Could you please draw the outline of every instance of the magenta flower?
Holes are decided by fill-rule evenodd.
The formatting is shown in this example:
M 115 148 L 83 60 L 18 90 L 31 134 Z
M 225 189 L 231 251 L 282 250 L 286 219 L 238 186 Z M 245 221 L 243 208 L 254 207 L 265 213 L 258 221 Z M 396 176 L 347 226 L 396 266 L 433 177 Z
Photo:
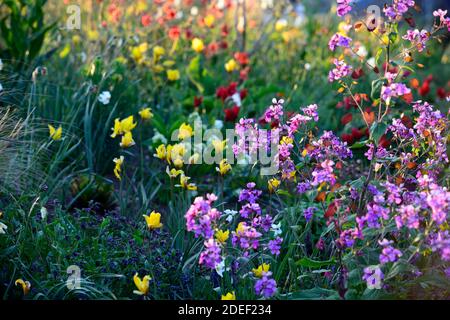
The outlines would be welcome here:
M 351 0 L 337 0 L 337 15 L 340 17 L 344 16 L 352 10 L 352 7 L 350 6 Z
M 350 74 L 352 70 L 351 66 L 346 64 L 343 60 L 334 59 L 333 63 L 336 67 L 329 72 L 329 82 L 333 82 L 341 79 L 345 77 Z
M 342 47 L 349 48 L 352 41 L 352 39 L 348 37 L 342 35 L 338 33 L 335 33 L 331 38 L 328 44 L 329 48 L 331 51 L 335 51 L 336 47 Z

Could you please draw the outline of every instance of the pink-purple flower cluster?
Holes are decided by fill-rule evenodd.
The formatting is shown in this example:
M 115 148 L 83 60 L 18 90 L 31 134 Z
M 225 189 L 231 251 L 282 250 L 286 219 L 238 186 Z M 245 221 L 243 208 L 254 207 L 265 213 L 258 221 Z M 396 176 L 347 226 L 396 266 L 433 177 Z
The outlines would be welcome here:
M 345 77 L 351 73 L 352 71 L 352 66 L 346 64 L 343 60 L 336 59 L 335 58 L 333 62 L 335 66 L 336 67 L 329 71 L 329 77 L 328 75 L 329 82 L 333 82 L 341 79 Z
M 400 97 L 407 94 L 411 93 L 411 91 L 405 84 L 401 83 L 392 83 L 390 84 L 382 87 L 381 94 L 382 99 L 385 101 L 389 101 L 393 98 L 396 97 Z
M 420 31 L 417 29 L 413 30 L 407 30 L 407 34 L 402 37 L 404 39 L 409 41 L 417 48 L 418 52 L 422 52 L 426 47 L 426 44 L 430 37 L 428 31 L 424 29 Z
M 220 217 L 220 212 L 216 209 L 212 207 L 213 202 L 217 200 L 217 197 L 213 194 L 208 194 L 206 198 L 200 197 L 195 198 L 194 202 L 185 214 L 187 230 L 194 232 L 196 238 L 203 237 L 207 239 L 213 237 L 214 233 L 214 223 L 216 223 Z
M 394 20 L 401 18 L 401 16 L 409 10 L 409 8 L 414 6 L 415 5 L 415 1 L 411 0 L 393 0 L 393 3 L 390 5 L 386 5 L 383 10 L 385 14 L 389 19 Z
M 194 232 L 196 238 L 201 237 L 205 239 L 204 243 L 205 249 L 200 255 L 199 260 L 199 264 L 211 269 L 215 269 L 222 261 L 221 252 L 221 248 L 218 242 L 214 238 L 214 231 L 221 215 L 221 214 L 217 209 L 212 207 L 213 203 L 218 199 L 214 194 L 207 194 L 206 198 L 200 197 L 195 198 L 194 202 L 185 214 L 187 230 Z
M 337 0 L 337 15 L 341 17 L 344 16 L 349 13 L 352 9 L 352 8 L 350 5 L 352 1 L 350 0 Z

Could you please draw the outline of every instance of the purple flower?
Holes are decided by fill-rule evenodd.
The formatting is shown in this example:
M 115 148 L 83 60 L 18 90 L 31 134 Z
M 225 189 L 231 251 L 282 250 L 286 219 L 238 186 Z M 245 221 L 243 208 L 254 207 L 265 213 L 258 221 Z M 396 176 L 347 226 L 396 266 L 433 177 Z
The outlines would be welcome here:
M 310 182 L 306 181 L 308 182 L 301 182 L 296 186 L 297 193 L 302 194 L 306 192 L 311 189 L 311 185 Z
M 384 101 L 390 101 L 391 98 L 398 97 L 402 96 L 406 94 L 409 94 L 411 91 L 405 84 L 401 83 L 392 83 L 391 85 L 385 86 L 382 87 L 381 96 Z
M 186 221 L 186 227 L 188 231 L 192 231 L 195 233 L 195 237 L 201 236 L 205 238 L 210 238 L 214 235 L 214 231 L 212 225 L 216 221 L 218 220 L 221 214 L 217 209 L 211 207 L 212 203 L 218 198 L 215 195 L 211 194 L 207 195 L 207 199 L 200 197 L 195 198 L 194 202 L 188 210 L 185 215 Z
M 333 64 L 334 62 L 335 68 L 330 71 L 328 79 L 329 79 L 329 82 L 333 82 L 341 79 L 345 77 L 350 74 L 352 70 L 351 66 L 346 64 L 343 60 L 334 59 Z
M 325 131 L 322 135 L 319 140 L 312 142 L 313 150 L 309 150 L 308 153 L 309 156 L 317 160 L 321 160 L 328 159 L 335 157 L 344 159 L 347 158 L 351 158 L 353 155 L 351 151 L 347 146 L 347 143 L 342 141 L 338 138 L 330 131 Z
M 264 116 L 265 121 L 269 123 L 273 120 L 280 120 L 283 114 L 283 108 L 284 100 L 282 99 L 278 100 L 274 98 L 272 101 L 272 105 L 268 107 L 268 108 L 265 113 Z
M 450 192 L 443 188 L 435 184 L 430 184 L 430 190 L 426 198 L 426 202 L 432 211 L 432 219 L 436 224 L 441 225 L 446 221 L 447 217 L 450 213 Z
M 381 240 L 383 241 L 379 241 L 379 244 L 384 247 L 383 248 L 381 253 L 379 257 L 380 262 L 382 265 L 387 263 L 390 262 L 396 262 L 402 255 L 401 251 L 391 246 L 392 242 L 394 241 L 389 241 L 386 239 Z
M 352 10 L 352 7 L 350 6 L 351 0 L 337 0 L 337 15 L 340 17 L 344 16 Z
M 276 286 L 277 285 L 275 280 L 270 278 L 272 274 L 270 271 L 268 272 L 263 272 L 261 279 L 257 280 L 254 288 L 257 295 L 261 295 L 266 298 L 270 298 L 271 297 L 275 294 L 277 289 Z
M 437 251 L 440 252 L 442 260 L 446 261 L 450 261 L 450 235 L 448 230 L 444 231 L 440 231 L 436 234 L 433 234 L 429 237 L 431 238 L 430 243 L 433 252 Z
M 364 269 L 364 273 L 362 279 L 366 281 L 368 289 L 381 289 L 382 285 L 382 282 L 384 278 L 384 275 L 381 269 L 377 266 L 370 266 L 365 268 Z
M 252 204 L 256 202 L 259 198 L 261 196 L 262 192 L 261 190 L 255 189 L 256 185 L 255 183 L 251 182 L 247 184 L 247 189 L 242 190 L 239 196 L 238 202 L 244 202 L 244 201 L 248 202 Z
M 329 47 L 331 51 L 335 51 L 336 47 L 346 47 L 346 48 L 350 47 L 350 43 L 352 42 L 352 39 L 348 37 L 342 35 L 338 33 L 337 33 L 333 35 L 328 44 Z
M 389 5 L 385 6 L 383 10 L 385 14 L 388 18 L 392 20 L 399 19 L 403 14 L 407 12 L 409 8 L 414 6 L 415 2 L 411 0 L 393 0 L 393 1 L 392 5 Z
M 288 122 L 289 127 L 288 131 L 290 136 L 294 135 L 298 130 L 299 127 L 309 122 L 312 118 L 309 116 L 308 116 L 297 114 L 290 118 Z
M 199 263 L 201 265 L 203 265 L 211 269 L 215 269 L 218 264 L 222 261 L 222 259 L 220 255 L 221 251 L 220 247 L 217 242 L 213 239 L 212 238 L 204 242 L 205 247 L 206 249 L 200 254 Z
M 399 208 L 399 215 L 395 216 L 395 220 L 397 228 L 399 229 L 405 225 L 410 229 L 418 229 L 419 227 L 420 220 L 419 219 L 418 210 L 419 209 L 412 205 L 404 205 Z
M 283 239 L 279 237 L 275 238 L 277 239 L 271 240 L 269 241 L 268 246 L 267 246 L 271 253 L 272 254 L 278 256 L 280 253 L 281 246 Z
M 314 207 L 308 207 L 304 212 L 303 214 L 307 222 L 309 222 L 313 216 L 314 215 L 314 211 L 315 211 L 318 209 Z
M 422 52 L 426 47 L 426 44 L 429 39 L 429 32 L 426 30 L 422 30 L 420 31 L 417 29 L 413 30 L 407 30 L 407 34 L 402 37 L 404 39 L 410 41 L 413 45 L 417 47 L 418 51 L 418 52 Z
M 318 112 L 317 113 L 318 107 L 318 105 L 317 104 L 313 104 L 301 109 L 306 116 L 312 117 L 316 123 L 319 119 Z

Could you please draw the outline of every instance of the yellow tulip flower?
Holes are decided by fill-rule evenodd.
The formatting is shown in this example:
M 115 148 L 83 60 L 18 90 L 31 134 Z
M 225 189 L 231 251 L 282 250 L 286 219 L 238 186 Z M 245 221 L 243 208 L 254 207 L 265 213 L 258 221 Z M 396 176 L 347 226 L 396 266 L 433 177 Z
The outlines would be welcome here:
M 225 64 L 225 69 L 227 72 L 231 72 L 237 69 L 238 67 L 238 65 L 236 61 L 237 60 L 231 59 Z
M 153 49 L 153 55 L 155 59 L 155 60 L 159 60 L 159 58 L 165 54 L 165 49 L 163 47 L 159 46 L 155 46 Z
M 20 285 L 22 288 L 24 296 L 25 294 L 26 296 L 29 292 L 31 288 L 31 283 L 29 281 L 25 281 L 22 279 L 17 279 L 15 282 L 16 287 L 18 285 Z
M 180 174 L 184 174 L 184 171 L 182 170 L 177 170 L 173 168 L 170 170 L 169 171 L 169 167 L 166 168 L 166 173 L 168 174 L 170 178 L 175 178 L 179 176 Z
M 143 108 L 138 112 L 142 120 L 149 120 L 153 118 L 153 114 L 151 108 Z
M 52 125 L 48 125 L 50 138 L 56 141 L 60 140 L 62 136 L 62 128 L 60 125 L 56 130 Z
M 110 129 L 114 132 L 111 135 L 112 138 L 115 138 L 117 135 L 121 135 L 123 133 L 121 124 L 120 119 L 116 118 L 114 123 L 114 127 Z
M 137 273 L 133 276 L 134 284 L 135 284 L 138 290 L 136 290 L 132 291 L 136 294 L 141 295 L 147 295 L 149 290 L 149 283 L 151 279 L 152 278 L 148 275 L 144 276 L 145 277 L 141 280 Z
M 276 191 L 280 184 L 281 183 L 280 180 L 276 179 L 277 178 L 273 178 L 268 181 L 268 188 L 270 193 L 274 193 L 272 192 Z
M 147 224 L 147 227 L 151 230 L 157 229 L 162 227 L 164 225 L 160 222 L 161 216 L 161 214 L 154 211 L 153 211 L 148 215 L 143 215 Z
M 167 77 L 169 81 L 175 81 L 180 79 L 180 74 L 178 70 L 169 70 L 171 69 L 167 70 Z
M 202 52 L 204 49 L 204 44 L 202 40 L 198 38 L 194 38 L 192 41 L 192 49 L 198 53 Z
M 230 164 L 228 163 L 226 159 L 224 159 L 219 163 L 219 167 L 215 169 L 222 175 L 222 176 L 228 173 L 232 168 Z
M 261 266 L 260 264 L 257 269 L 252 269 L 252 271 L 256 277 L 261 278 L 263 274 L 263 272 L 268 272 L 270 268 L 270 264 L 265 264 L 264 262 Z
M 166 157 L 166 148 L 164 144 L 159 145 L 156 149 L 156 154 L 154 154 L 154 156 L 160 159 L 165 159 Z
M 180 185 L 178 185 L 184 189 L 189 190 L 197 190 L 197 186 L 196 185 L 192 183 L 188 183 L 188 182 L 190 179 L 190 177 L 188 177 L 183 174 L 181 174 L 180 179 Z
M 122 120 L 121 121 L 121 129 L 123 132 L 124 133 L 131 132 L 137 125 L 136 121 L 135 123 L 134 120 L 134 116 L 132 115 Z
M 223 295 L 221 296 L 221 300 L 236 300 L 236 296 L 234 290 L 233 292 L 229 292 L 225 295 Z
M 189 124 L 183 123 L 179 128 L 178 138 L 179 140 L 183 140 L 187 138 L 189 138 L 194 134 L 193 129 Z
M 215 232 L 215 237 L 217 240 L 218 241 L 223 244 L 224 243 L 228 240 L 230 232 L 229 230 L 223 231 L 224 230 L 219 230 Z
M 240 222 L 237 227 L 236 229 L 236 233 L 238 236 L 243 234 L 244 233 L 246 229 L 245 224 L 245 222 Z
M 114 158 L 113 161 L 115 164 L 114 173 L 117 178 L 117 179 L 121 180 L 121 175 L 120 177 L 121 169 L 122 164 L 123 166 L 124 161 L 124 157 L 122 156 L 119 157 L 121 158 Z
M 226 140 L 220 141 L 222 140 L 216 139 L 211 142 L 214 148 L 216 153 L 222 153 L 225 148 L 226 144 Z
M 122 137 L 120 144 L 120 147 L 125 148 L 131 147 L 131 146 L 135 145 L 135 143 L 133 139 L 132 134 L 131 132 L 126 132 Z
M 211 27 L 212 27 L 215 21 L 215 17 L 211 14 L 208 15 L 204 18 L 204 22 L 206 26 L 210 28 Z

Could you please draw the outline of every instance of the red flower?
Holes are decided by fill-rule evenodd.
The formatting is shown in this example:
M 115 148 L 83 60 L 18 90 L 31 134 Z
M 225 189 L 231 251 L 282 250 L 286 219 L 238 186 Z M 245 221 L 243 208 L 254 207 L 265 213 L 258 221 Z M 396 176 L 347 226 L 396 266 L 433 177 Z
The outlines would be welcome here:
M 441 87 L 442 88 L 438 88 L 436 93 L 438 97 L 442 100 L 445 100 L 447 95 L 446 91 L 445 89 Z
M 206 51 L 206 55 L 208 56 L 212 56 L 216 54 L 219 50 L 219 46 L 217 42 L 212 42 L 207 46 Z
M 216 97 L 220 98 L 223 102 L 228 96 L 228 88 L 222 86 L 216 89 Z
M 237 82 L 232 82 L 228 87 L 228 96 L 232 96 L 233 95 L 237 92 L 237 88 L 238 84 Z
M 425 81 L 419 89 L 419 94 L 422 96 L 426 96 L 430 92 L 430 88 L 429 83 L 428 81 Z
M 351 122 L 353 117 L 351 113 L 348 113 L 343 116 L 342 116 L 341 120 L 341 124 L 344 125 L 345 125 Z
M 410 93 L 403 95 L 402 98 L 405 102 L 409 104 L 412 103 L 413 99 L 414 101 L 413 94 L 411 93 Z
M 352 73 L 351 77 L 356 80 L 360 78 L 364 75 L 364 72 L 362 68 L 357 68 L 359 69 L 355 69 Z
M 234 55 L 234 57 L 238 63 L 242 65 L 243 66 L 244 66 L 250 63 L 249 59 L 248 54 L 244 52 L 236 52 Z
M 223 25 L 221 28 L 221 34 L 224 38 L 225 37 L 229 34 L 228 26 L 227 25 Z
M 241 70 L 240 71 L 240 79 L 245 80 L 248 78 L 248 75 L 250 71 L 250 67 L 246 66 L 248 67 L 246 67 Z
M 146 27 L 150 25 L 152 19 L 150 15 L 146 14 L 144 14 L 141 18 L 141 22 L 144 27 Z
M 384 147 L 382 148 L 387 148 L 390 144 L 391 143 L 390 139 L 388 139 L 386 135 L 384 135 L 380 138 L 379 142 L 379 146 Z
M 240 108 L 237 106 L 232 106 L 234 107 L 230 108 L 224 110 L 225 116 L 225 121 L 232 122 L 233 122 L 237 119 L 239 112 Z
M 203 97 L 199 97 L 195 96 L 194 99 L 194 107 L 198 107 L 202 104 L 203 100 Z
M 175 40 L 179 38 L 181 33 L 181 31 L 179 27 L 178 26 L 174 26 L 170 28 L 168 32 L 168 35 L 170 39 Z
M 352 145 L 354 142 L 353 136 L 350 134 L 342 134 L 342 136 L 341 137 L 344 142 L 347 142 L 348 145 Z
M 242 89 L 240 92 L 240 96 L 241 100 L 243 100 L 247 97 L 248 91 L 247 89 Z

